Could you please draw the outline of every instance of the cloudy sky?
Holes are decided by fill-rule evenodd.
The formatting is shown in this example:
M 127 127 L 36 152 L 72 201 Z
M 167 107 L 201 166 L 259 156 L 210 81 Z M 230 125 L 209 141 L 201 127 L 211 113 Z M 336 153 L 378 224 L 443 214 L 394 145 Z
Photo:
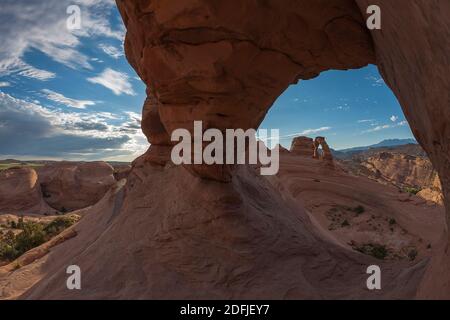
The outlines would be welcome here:
M 140 129 L 140 114 L 145 95 L 145 87 L 125 59 L 123 49 L 124 27 L 113 0 L 1 0 L 0 17 L 0 158 L 91 160 L 97 159 L 130 161 L 146 150 L 148 144 Z M 331 146 L 337 149 L 347 147 L 375 143 L 386 138 L 410 138 L 411 133 L 396 99 L 380 78 L 376 67 L 370 66 L 360 70 L 345 72 L 329 71 L 315 79 L 290 87 L 277 101 L 261 127 L 266 128 L 278 128 L 283 138 L 282 143 L 287 146 L 294 135 L 299 134 L 327 136 Z M 68 9 L 72 5 L 78 5 L 81 10 L 81 28 L 73 30 L 67 29 Z

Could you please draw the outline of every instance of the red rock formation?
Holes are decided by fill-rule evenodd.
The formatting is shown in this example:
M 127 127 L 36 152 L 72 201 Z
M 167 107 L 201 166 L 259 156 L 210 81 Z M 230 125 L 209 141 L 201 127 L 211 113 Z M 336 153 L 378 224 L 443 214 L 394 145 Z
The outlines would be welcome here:
M 122 179 L 126 179 L 131 171 L 131 165 L 117 165 L 115 166 L 114 167 L 114 178 L 118 181 L 120 181 Z
M 187 1 L 174 3 L 163 0 L 145 1 L 132 1 L 116 0 L 128 30 L 125 47 L 129 61 L 147 85 L 149 98 L 143 113 L 151 115 L 144 125 L 152 122 L 156 128 L 144 129 L 151 140 L 166 142 L 167 134 L 178 128 L 192 129 L 193 120 L 204 120 L 204 128 L 255 128 L 260 124 L 269 107 L 288 85 L 302 79 L 309 79 L 326 70 L 357 68 L 376 61 L 386 82 L 398 97 L 415 136 L 427 152 L 442 181 L 449 227 L 450 220 L 450 111 L 448 107 L 450 84 L 448 73 L 450 45 L 450 5 L 449 1 L 407 0 L 321 0 L 249 1 L 237 6 L 229 1 Z M 370 38 L 364 19 L 368 5 L 380 5 L 382 12 L 382 30 L 373 30 Z M 199 170 L 192 168 L 198 175 L 223 180 L 222 173 L 228 171 L 206 166 Z M 442 287 L 450 293 L 450 277 Z
M 434 1 L 420 0 L 412 2 L 408 0 L 355 0 L 364 14 L 368 5 L 379 5 L 382 11 L 382 31 L 375 30 L 371 32 L 376 51 L 376 59 L 381 73 L 388 86 L 393 90 L 403 108 L 404 113 L 417 140 L 427 153 L 441 180 L 447 214 L 447 226 L 450 227 L 450 110 L 448 106 L 450 99 L 450 79 L 449 75 L 450 55 L 450 2 L 439 0 Z M 447 273 L 450 266 L 450 232 L 444 250 L 446 251 L 444 260 L 436 262 L 437 268 L 432 268 L 434 275 L 430 272 L 430 276 L 420 293 L 421 297 L 450 297 L 450 276 L 443 279 L 441 275 Z M 442 268 L 440 273 L 438 268 Z
M 175 3 L 163 0 L 147 1 L 126 1 L 118 0 L 117 3 L 127 28 L 125 47 L 128 60 L 147 85 L 148 97 L 144 105 L 142 126 L 144 132 L 152 144 L 167 144 L 170 133 L 175 129 L 184 128 L 193 131 L 193 120 L 202 120 L 204 129 L 215 128 L 222 130 L 229 128 L 257 128 L 275 99 L 290 85 L 301 79 L 311 79 L 324 70 L 356 68 L 364 66 L 375 61 L 371 40 L 354 0 L 333 0 L 305 1 L 291 0 L 267 2 L 263 5 L 256 1 L 247 1 L 238 6 L 228 1 L 187 1 Z M 230 170 L 213 166 L 191 166 L 191 170 L 202 176 L 224 180 Z
M 11 296 L 26 272 L 32 269 L 34 277 L 21 291 L 34 286 L 21 297 L 27 298 L 262 298 L 413 298 L 427 261 L 405 269 L 405 265 L 388 264 L 345 250 L 317 232 L 301 207 L 293 203 L 249 167 L 239 166 L 228 184 L 191 177 L 183 168 L 149 165 L 150 161 L 161 162 L 162 148 L 149 149 L 157 151 L 157 157 L 141 157 L 135 164 L 123 192 L 104 200 L 74 228 L 78 236 L 53 249 L 47 258 L 34 265 L 12 273 L 0 270 L 3 295 Z M 378 63 L 387 82 L 398 96 L 416 135 L 440 173 L 447 203 L 449 199 L 449 132 L 448 83 L 449 21 L 446 17 L 450 4 L 444 1 L 410 0 L 277 0 L 240 2 L 195 0 L 178 1 L 116 0 L 128 30 L 125 46 L 128 59 L 148 87 L 148 98 L 144 108 L 143 130 L 156 147 L 167 144 L 167 138 L 174 128 L 192 129 L 193 120 L 202 120 L 205 128 L 256 128 L 275 99 L 293 82 L 313 77 L 326 70 L 356 68 L 375 61 L 372 42 L 356 3 L 364 13 L 368 4 L 380 3 L 383 14 L 383 32 L 373 33 Z M 421 296 L 449 297 L 448 272 L 449 260 L 442 250 L 430 266 L 420 291 Z M 364 286 L 366 279 L 362 266 L 380 262 L 383 272 L 383 291 L 369 292 Z M 65 268 L 74 262 L 84 270 L 84 290 L 67 290 Z M 200 176 L 223 178 L 221 168 L 204 166 L 201 170 L 192 169 Z
M 50 249 L 47 255 L 34 262 L 11 272 L 13 264 L 6 268 L 0 268 L 0 299 L 19 297 L 25 299 L 256 299 L 385 298 L 412 298 L 425 264 L 406 269 L 404 264 L 383 261 L 346 249 L 325 237 L 315 230 L 303 208 L 286 199 L 289 193 L 279 191 L 249 166 L 237 166 L 234 178 L 229 184 L 194 177 L 180 166 L 155 166 L 138 160 L 126 183 L 112 188 L 98 204 L 94 205 L 79 223 L 72 228 L 76 236 Z M 383 271 L 383 290 L 369 291 L 365 286 L 367 278 L 364 265 L 379 264 Z M 80 266 L 82 273 L 82 290 L 66 290 L 67 266 L 72 264 Z M 307 161 L 318 163 L 314 159 L 303 157 Z M 334 182 L 329 188 L 336 190 Z M 300 157 L 286 155 L 295 159 Z M 353 185 L 351 191 L 358 188 Z M 348 189 L 342 186 L 342 192 Z
M 100 200 L 108 190 L 115 182 L 113 174 L 113 168 L 108 164 L 104 162 L 75 163 L 67 162 L 61 162 L 47 165 L 38 171 L 40 184 L 43 192 L 45 201 L 52 207 L 63 212 L 77 210 L 94 204 Z
M 289 150 L 284 147 L 280 144 L 278 144 L 274 147 L 279 149 L 279 153 L 282 154 L 289 154 L 290 152 Z
M 332 157 L 331 151 L 326 141 L 325 142 L 325 137 L 316 137 L 314 140 L 314 144 L 313 157 L 317 159 L 322 159 L 328 161 L 332 161 L 333 159 L 333 155 Z M 323 148 L 322 149 L 321 153 L 319 155 L 319 147 Z
M 43 200 L 41 189 L 38 182 L 38 177 L 36 172 L 34 169 L 23 167 L 19 167 L 15 168 L 11 168 L 6 170 L 0 171 L 0 213 L 5 214 L 23 214 L 27 213 L 32 214 L 46 214 L 55 213 L 55 210 L 49 207 Z
M 314 140 L 311 138 L 303 136 L 299 136 L 301 137 L 295 137 L 292 141 L 290 151 L 291 152 L 297 155 L 312 157 L 314 152 Z

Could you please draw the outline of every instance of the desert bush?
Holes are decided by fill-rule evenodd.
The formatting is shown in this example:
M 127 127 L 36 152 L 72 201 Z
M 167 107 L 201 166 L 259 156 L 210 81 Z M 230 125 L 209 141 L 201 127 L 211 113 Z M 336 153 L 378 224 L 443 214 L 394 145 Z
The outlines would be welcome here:
M 421 189 L 412 187 L 405 187 L 404 190 L 405 192 L 415 195 L 421 191 Z
M 376 244 L 372 243 L 367 243 L 369 244 L 364 244 L 358 247 L 355 247 L 356 250 L 364 254 L 373 256 L 374 257 L 378 259 L 383 260 L 387 257 L 388 253 L 388 251 L 385 245 Z
M 66 229 L 71 226 L 80 219 L 76 216 L 66 216 L 62 217 L 59 217 L 46 225 L 41 223 L 31 222 L 24 222 L 23 218 L 20 218 L 18 223 L 13 225 L 11 222 L 11 228 L 23 230 L 19 234 L 15 235 L 11 230 L 4 235 L 0 237 L 0 260 L 4 260 L 11 261 L 16 259 L 26 252 L 46 242 Z
M 54 220 L 47 225 L 45 226 L 44 230 L 47 235 L 51 237 L 55 236 L 78 221 L 78 219 L 74 216 L 62 216 L 64 217 L 59 217 Z
M 23 253 L 44 243 L 47 237 L 42 224 L 33 222 L 28 222 L 23 224 L 22 232 L 18 234 L 15 238 L 15 249 L 17 250 L 18 256 L 22 255 Z

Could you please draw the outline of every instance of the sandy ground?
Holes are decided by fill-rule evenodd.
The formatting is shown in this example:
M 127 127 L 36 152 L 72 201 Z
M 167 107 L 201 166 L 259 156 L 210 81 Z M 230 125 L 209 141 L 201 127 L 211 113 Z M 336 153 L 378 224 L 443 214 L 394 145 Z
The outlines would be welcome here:
M 407 259 L 412 260 L 430 256 L 445 231 L 445 212 L 443 206 L 428 202 L 421 198 L 401 191 L 397 187 L 383 185 L 367 178 L 346 174 L 336 163 L 334 168 L 328 166 L 325 162 L 307 157 L 284 154 L 281 160 L 281 169 L 276 179 L 272 179 L 273 183 L 293 196 L 300 206 L 304 207 L 313 222 L 325 236 L 329 236 L 344 247 L 353 248 L 369 243 L 384 245 L 389 250 L 386 259 L 393 260 Z

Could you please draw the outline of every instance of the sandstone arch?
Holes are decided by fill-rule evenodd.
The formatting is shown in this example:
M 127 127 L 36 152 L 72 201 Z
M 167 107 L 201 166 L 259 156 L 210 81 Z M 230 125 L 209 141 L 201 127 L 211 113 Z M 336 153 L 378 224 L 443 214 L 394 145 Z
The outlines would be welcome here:
M 325 137 L 316 137 L 314 140 L 314 150 L 313 157 L 317 159 L 321 158 L 321 159 L 329 161 L 332 161 L 333 159 L 330 148 L 325 140 Z M 323 148 L 322 149 L 322 154 L 319 155 L 319 147 Z
M 301 79 L 309 79 L 326 70 L 358 68 L 371 63 L 377 64 L 386 82 L 397 96 L 416 138 L 428 154 L 441 179 L 447 213 L 447 224 L 450 225 L 450 81 L 448 75 L 450 63 L 450 2 L 442 0 L 311 0 L 223 1 L 189 0 L 174 3 L 163 0 L 145 1 L 116 0 L 128 31 L 125 46 L 127 58 L 148 87 L 148 98 L 144 107 L 143 130 L 152 144 L 168 145 L 168 133 L 180 127 L 192 130 L 193 120 L 203 120 L 205 128 L 254 128 L 258 126 L 275 99 L 291 84 Z M 444 296 L 450 292 L 450 279 L 426 279 L 420 294 L 424 296 Z M 382 12 L 382 31 L 367 31 L 363 17 L 368 5 L 380 5 Z M 444 255 L 430 265 L 435 274 L 446 271 L 450 265 L 447 239 Z M 223 171 L 208 167 L 194 170 L 197 174 L 222 180 Z M 440 290 L 431 290 L 438 282 Z

